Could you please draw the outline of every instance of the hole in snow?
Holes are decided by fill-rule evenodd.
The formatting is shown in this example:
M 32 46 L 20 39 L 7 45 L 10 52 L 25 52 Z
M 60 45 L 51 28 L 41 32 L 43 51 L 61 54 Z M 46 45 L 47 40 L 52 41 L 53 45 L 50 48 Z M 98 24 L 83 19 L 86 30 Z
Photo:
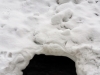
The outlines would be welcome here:
M 97 3 L 98 3 L 98 1 L 94 1 Z
M 57 4 L 59 4 L 59 0 L 56 0 Z
M 99 16 L 99 14 L 95 13 L 96 16 Z
M 29 64 L 26 68 L 27 69 L 23 70 L 23 75 L 76 75 L 76 72 L 75 65 L 74 61 L 73 61 L 70 59 L 66 57 L 60 56 L 45 55 L 41 54 L 42 55 L 35 55 L 33 59 L 31 60 Z

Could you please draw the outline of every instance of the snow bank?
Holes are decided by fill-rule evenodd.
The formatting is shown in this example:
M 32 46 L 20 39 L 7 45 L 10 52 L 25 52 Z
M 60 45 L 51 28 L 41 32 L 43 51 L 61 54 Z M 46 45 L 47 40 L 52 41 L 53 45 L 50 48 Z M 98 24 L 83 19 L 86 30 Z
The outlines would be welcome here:
M 35 54 L 55 55 L 58 56 L 65 56 L 70 58 L 75 61 L 76 65 L 77 73 L 79 75 L 100 75 L 100 8 L 100 1 L 98 0 L 0 0 L 0 75 L 20 75 L 24 74 L 20 71 L 23 69 L 28 65 L 30 59 L 32 59 Z

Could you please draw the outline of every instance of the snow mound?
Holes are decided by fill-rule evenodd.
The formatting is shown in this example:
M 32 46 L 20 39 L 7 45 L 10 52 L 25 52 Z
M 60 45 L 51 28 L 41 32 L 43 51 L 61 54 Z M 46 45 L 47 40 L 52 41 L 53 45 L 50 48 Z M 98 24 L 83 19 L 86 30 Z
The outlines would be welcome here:
M 76 65 L 77 73 L 79 75 L 100 75 L 100 24 L 100 1 L 98 0 L 0 0 L 0 61 L 0 75 L 20 75 L 24 74 L 20 71 L 24 69 L 25 69 L 29 62 L 33 57 L 36 54 L 54 55 L 59 56 L 65 56 L 70 58 L 75 61 Z

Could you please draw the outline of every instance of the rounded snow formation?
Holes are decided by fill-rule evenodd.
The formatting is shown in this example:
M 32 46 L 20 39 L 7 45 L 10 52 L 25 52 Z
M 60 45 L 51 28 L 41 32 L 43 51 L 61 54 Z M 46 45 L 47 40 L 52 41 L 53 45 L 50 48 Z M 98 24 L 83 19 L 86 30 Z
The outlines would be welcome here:
M 21 70 L 25 69 L 29 62 L 34 56 L 36 54 L 54 55 L 57 56 L 63 56 L 71 58 L 76 64 L 76 69 L 77 75 L 100 75 L 100 0 L 0 0 L 0 75 L 23 75 L 22 71 Z

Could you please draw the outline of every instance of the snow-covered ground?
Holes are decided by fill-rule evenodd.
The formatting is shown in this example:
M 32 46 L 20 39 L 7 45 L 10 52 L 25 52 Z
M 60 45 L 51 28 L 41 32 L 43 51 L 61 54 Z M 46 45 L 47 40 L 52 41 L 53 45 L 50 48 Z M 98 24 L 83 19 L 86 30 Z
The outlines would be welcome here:
M 48 55 L 65 56 L 70 58 L 75 61 L 76 65 L 76 71 L 78 75 L 100 75 L 100 0 L 0 0 L 0 75 L 22 75 L 22 74 L 21 70 L 25 68 L 28 64 L 30 59 L 32 59 L 35 54 L 44 54 Z

